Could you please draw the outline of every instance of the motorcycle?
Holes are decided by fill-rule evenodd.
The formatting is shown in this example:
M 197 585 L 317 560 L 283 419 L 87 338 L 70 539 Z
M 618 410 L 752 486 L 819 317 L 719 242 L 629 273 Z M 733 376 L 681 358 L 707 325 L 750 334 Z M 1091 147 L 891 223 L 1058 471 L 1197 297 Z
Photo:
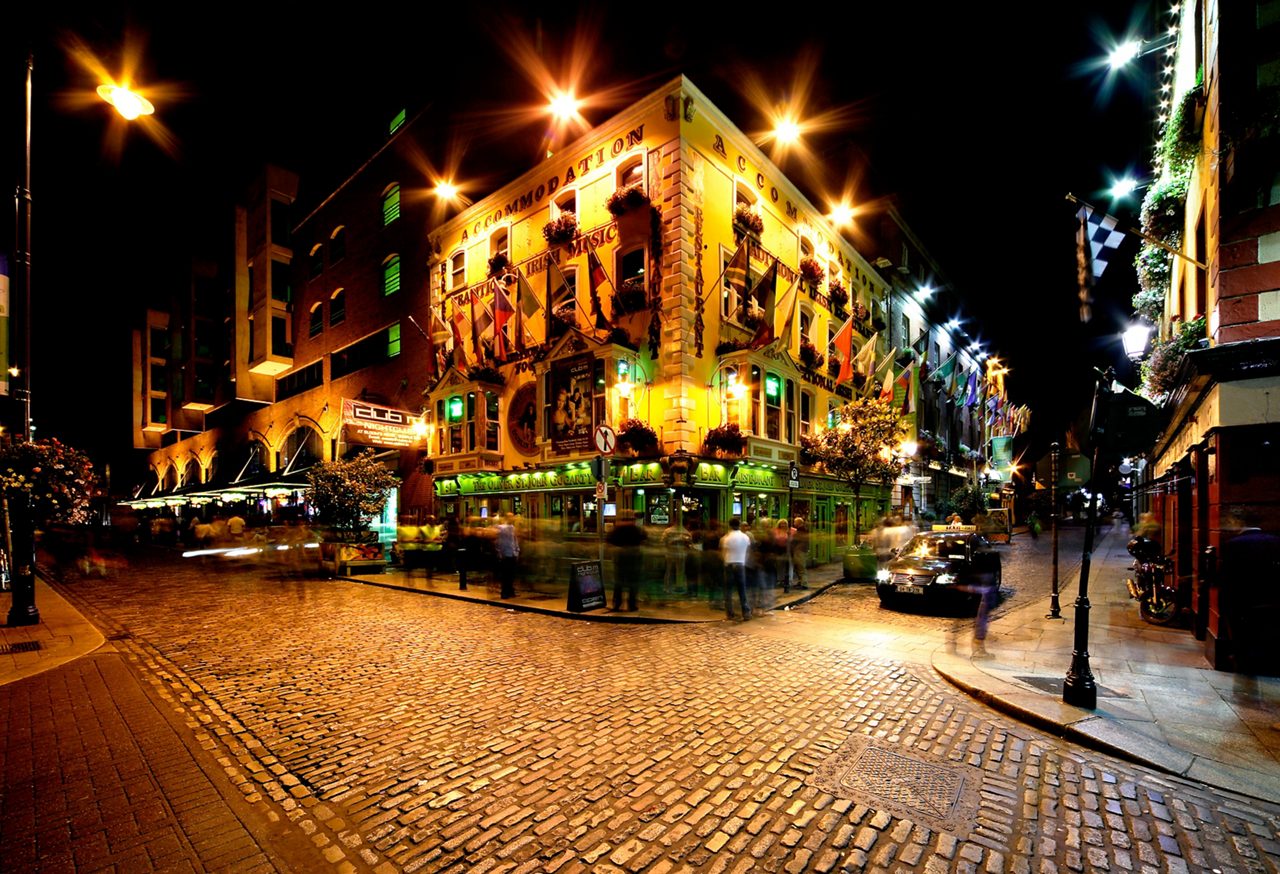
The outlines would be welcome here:
M 1129 541 L 1126 548 L 1135 561 L 1131 569 L 1135 572 L 1135 576 L 1125 580 L 1130 597 L 1139 602 L 1140 614 L 1144 620 L 1159 625 L 1168 625 L 1176 619 L 1180 612 L 1177 582 L 1173 574 L 1173 562 L 1163 554 L 1160 544 L 1153 540 L 1139 536 Z

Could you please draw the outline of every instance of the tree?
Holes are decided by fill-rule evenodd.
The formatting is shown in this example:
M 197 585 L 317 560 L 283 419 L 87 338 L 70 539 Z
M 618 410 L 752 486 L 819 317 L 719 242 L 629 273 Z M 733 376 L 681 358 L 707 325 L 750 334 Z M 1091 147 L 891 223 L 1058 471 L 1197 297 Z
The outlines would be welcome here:
M 905 428 L 899 409 L 891 403 L 876 399 L 862 398 L 845 405 L 838 412 L 838 421 L 818 437 L 815 454 L 828 473 L 849 483 L 855 494 L 855 538 L 860 534 L 857 509 L 863 486 L 868 483 L 883 483 L 895 479 L 901 471 L 902 464 L 894 459 L 894 451 L 904 436 Z
M 398 479 L 377 459 L 374 451 L 370 449 L 351 459 L 323 462 L 312 467 L 308 472 L 309 487 L 307 491 L 307 498 L 317 512 L 321 521 L 340 531 L 361 531 L 366 529 L 372 517 L 381 513 L 386 504 L 388 494 L 398 483 Z

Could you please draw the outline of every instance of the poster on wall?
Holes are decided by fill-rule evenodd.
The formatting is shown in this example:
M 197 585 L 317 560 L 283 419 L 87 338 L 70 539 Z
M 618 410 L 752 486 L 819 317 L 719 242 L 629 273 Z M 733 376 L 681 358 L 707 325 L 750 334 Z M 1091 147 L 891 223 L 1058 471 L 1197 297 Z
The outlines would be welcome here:
M 513 446 L 524 455 L 534 455 L 537 451 L 537 441 L 536 428 L 537 424 L 536 383 L 530 382 L 518 387 L 510 403 L 507 419 L 508 435 Z
M 1013 463 L 1012 446 L 1013 438 L 1008 436 L 991 437 L 991 467 L 993 471 L 991 479 L 997 481 L 1004 479 Z
M 342 401 L 342 422 L 344 426 L 346 442 L 386 448 L 406 448 L 414 445 L 422 438 L 413 426 L 417 418 L 412 412 L 345 398 Z
M 585 355 L 555 363 L 552 367 L 552 381 L 551 437 L 553 451 L 557 453 L 579 452 L 590 449 L 593 426 L 593 402 L 591 378 L 594 356 Z

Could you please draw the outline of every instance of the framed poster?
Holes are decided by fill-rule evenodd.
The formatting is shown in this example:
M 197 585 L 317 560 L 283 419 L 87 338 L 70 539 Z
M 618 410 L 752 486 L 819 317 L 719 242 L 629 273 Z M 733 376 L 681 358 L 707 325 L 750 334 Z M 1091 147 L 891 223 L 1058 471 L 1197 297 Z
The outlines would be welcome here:
M 553 452 L 560 453 L 587 451 L 591 448 L 591 437 L 594 426 L 592 372 L 594 356 L 584 355 L 554 363 L 551 370 L 551 439 Z
M 518 388 L 514 394 L 508 408 L 507 427 L 508 435 L 512 445 L 523 455 L 534 455 L 537 451 L 537 441 L 536 428 L 537 422 L 536 383 L 528 382 Z
M 574 562 L 570 567 L 570 582 L 567 609 L 572 612 L 582 612 L 604 608 L 606 604 L 601 562 L 596 560 Z

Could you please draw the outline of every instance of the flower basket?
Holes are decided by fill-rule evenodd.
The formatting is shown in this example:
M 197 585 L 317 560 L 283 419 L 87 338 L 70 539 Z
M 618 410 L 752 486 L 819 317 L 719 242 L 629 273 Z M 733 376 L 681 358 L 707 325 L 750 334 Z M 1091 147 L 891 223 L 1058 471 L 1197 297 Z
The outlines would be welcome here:
M 827 362 L 827 366 L 828 374 L 833 378 L 838 376 L 841 370 L 842 362 L 833 354 Z
M 615 345 L 622 346 L 633 351 L 638 352 L 639 348 L 638 344 L 634 342 L 631 336 L 625 329 L 619 327 L 615 327 L 610 330 L 608 337 L 608 342 Z
M 718 344 L 715 348 L 714 354 L 719 357 L 735 352 L 744 350 L 749 348 L 749 343 L 738 340 L 727 340 Z
M 832 278 L 828 284 L 828 295 L 834 310 L 844 310 L 849 301 L 849 295 L 843 284 L 837 279 Z
M 739 425 L 735 423 L 729 423 L 708 431 L 704 439 L 704 446 L 705 454 L 721 457 L 741 456 L 745 450 L 747 443 L 747 436 L 742 434 Z
M 488 365 L 473 367 L 467 371 L 466 375 L 468 380 L 493 385 L 505 385 L 505 379 L 496 368 Z
M 762 216 L 752 207 L 745 204 L 739 204 L 735 209 L 733 217 L 733 225 L 736 231 L 757 237 L 764 232 L 764 222 Z
M 640 419 L 626 419 L 620 425 L 617 437 L 617 445 L 619 452 L 636 456 L 648 456 L 657 454 L 659 447 L 658 435 L 650 425 Z
M 573 242 L 578 233 L 578 226 L 576 215 L 571 212 L 563 212 L 559 217 L 546 223 L 543 228 L 543 235 L 549 245 L 556 246 L 567 245 Z
M 816 286 L 820 284 L 824 278 L 825 272 L 821 264 L 814 257 L 808 257 L 801 260 L 799 267 L 799 271 L 804 282 L 811 286 Z
M 615 314 L 623 315 L 643 311 L 647 305 L 647 294 L 643 279 L 633 278 L 622 282 L 612 297 L 613 310 Z
M 859 303 L 853 303 L 852 312 L 855 321 L 862 323 L 863 322 L 867 322 L 870 316 L 870 312 L 866 307 Z
M 824 356 L 818 352 L 817 347 L 812 343 L 806 340 L 801 342 L 799 351 L 801 362 L 806 369 L 815 370 L 822 366 L 824 360 Z
M 496 277 L 506 272 L 510 265 L 510 261 L 507 255 L 502 253 L 498 253 L 488 259 L 488 269 L 490 277 Z
M 11 443 L 0 454 L 0 486 L 14 509 L 30 498 L 30 521 L 37 527 L 43 527 L 52 522 L 83 524 L 89 522 L 89 506 L 97 485 L 97 478 L 90 460 L 81 452 L 56 440 Z
M 618 189 L 610 195 L 606 202 L 606 208 L 616 218 L 636 210 L 647 208 L 650 204 L 650 199 L 638 182 L 637 184 Z

